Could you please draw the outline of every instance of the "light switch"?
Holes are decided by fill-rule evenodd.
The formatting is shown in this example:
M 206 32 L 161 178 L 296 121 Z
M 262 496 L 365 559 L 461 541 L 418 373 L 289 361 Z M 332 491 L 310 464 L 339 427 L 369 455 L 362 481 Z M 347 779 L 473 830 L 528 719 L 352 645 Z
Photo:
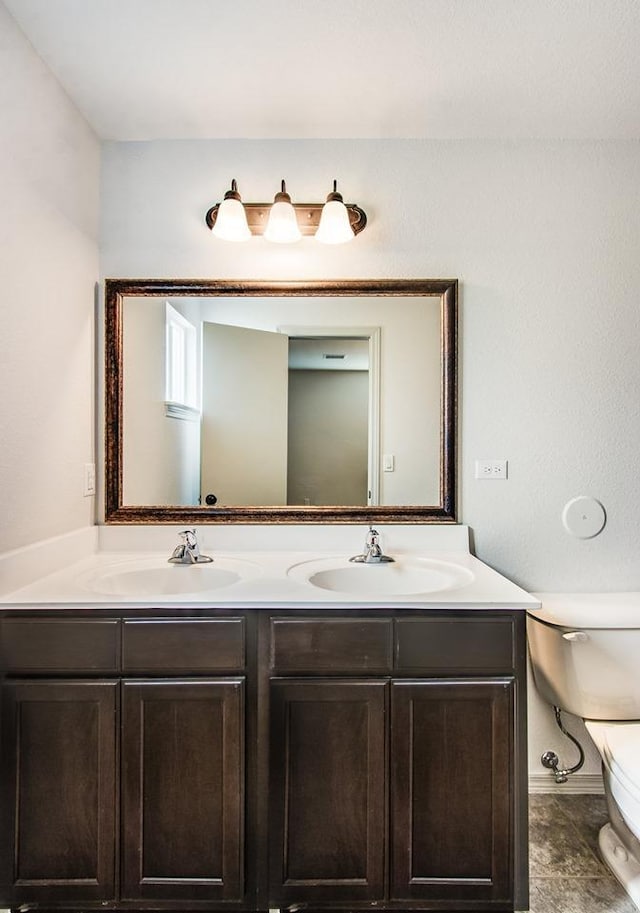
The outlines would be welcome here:
M 85 463 L 84 466 L 83 489 L 83 495 L 86 497 L 95 495 L 96 490 L 95 463 Z
M 395 469 L 395 456 L 392 454 L 383 454 L 383 472 L 393 472 Z

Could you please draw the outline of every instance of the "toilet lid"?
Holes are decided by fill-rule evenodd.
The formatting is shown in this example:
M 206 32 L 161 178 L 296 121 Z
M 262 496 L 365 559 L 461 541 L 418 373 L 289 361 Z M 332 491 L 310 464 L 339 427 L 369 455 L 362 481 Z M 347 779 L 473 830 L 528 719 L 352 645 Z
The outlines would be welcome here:
M 600 751 L 607 766 L 611 772 L 624 786 L 629 793 L 636 798 L 640 799 L 640 722 L 605 722 L 586 720 L 585 724 L 587 729 Z

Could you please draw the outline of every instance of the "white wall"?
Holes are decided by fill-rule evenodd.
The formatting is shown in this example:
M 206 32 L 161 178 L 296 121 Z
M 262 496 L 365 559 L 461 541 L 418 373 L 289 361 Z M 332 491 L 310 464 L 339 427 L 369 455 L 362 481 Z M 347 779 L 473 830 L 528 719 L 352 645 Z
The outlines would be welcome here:
M 95 286 L 98 276 L 97 235 L 100 149 L 93 133 L 15 25 L 0 2 L 0 280 L 2 288 L 0 350 L 0 552 L 93 523 L 94 498 L 83 498 L 83 464 L 94 460 L 94 332 Z
M 102 198 L 102 275 L 224 278 L 453 277 L 460 278 L 460 519 L 473 527 L 477 555 L 530 590 L 640 588 L 640 500 L 636 456 L 640 449 L 640 361 L 638 357 L 640 265 L 640 143 L 533 143 L 397 141 L 220 141 L 107 144 L 104 150 Z M 327 248 L 310 239 L 280 247 L 256 238 L 244 245 L 216 241 L 203 224 L 204 211 L 221 197 L 234 175 L 246 200 L 269 200 L 282 175 L 295 198 L 320 200 L 332 176 L 338 176 L 345 196 L 366 208 L 370 225 L 349 245 Z M 606 530 L 594 540 L 574 540 L 564 532 L 560 518 L 565 501 L 584 492 L 602 500 L 609 516 Z M 473 461 L 484 456 L 509 459 L 509 479 L 503 483 L 474 480 Z
M 640 146 L 637 142 L 291 141 L 108 143 L 104 150 L 102 194 L 102 275 L 107 276 L 220 277 L 226 278 L 457 277 L 460 281 L 460 474 L 459 519 L 473 527 L 476 555 L 529 590 L 572 591 L 640 589 L 640 484 L 637 477 L 640 448 L 640 305 Z M 347 200 L 359 203 L 368 213 L 369 227 L 349 245 L 329 249 L 306 239 L 297 246 L 277 247 L 256 238 L 244 246 L 215 242 L 203 224 L 204 211 L 222 196 L 234 176 L 246 201 L 269 201 L 283 176 L 294 199 L 321 201 L 335 176 Z M 573 539 L 564 532 L 560 517 L 565 502 L 579 494 L 591 494 L 605 504 L 608 520 L 604 533 L 592 540 Z M 538 755 L 549 746 L 570 758 L 571 752 L 555 734 L 549 710 L 533 698 L 531 726 L 531 768 L 539 772 Z M 504 482 L 476 481 L 472 471 L 476 458 L 508 458 L 510 478 Z M 593 752 L 587 770 L 598 770 Z

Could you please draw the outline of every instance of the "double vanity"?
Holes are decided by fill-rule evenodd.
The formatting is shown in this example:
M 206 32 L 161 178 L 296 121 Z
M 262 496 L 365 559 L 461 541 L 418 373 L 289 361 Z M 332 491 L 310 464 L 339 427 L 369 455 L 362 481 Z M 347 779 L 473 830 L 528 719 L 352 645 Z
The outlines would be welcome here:
M 468 528 L 456 525 L 456 280 L 227 281 L 114 279 L 105 281 L 104 526 L 0 557 L 0 630 L 3 674 L 0 767 L 0 905 L 16 910 L 213 911 L 336 910 L 513 911 L 528 907 L 525 611 L 539 602 L 470 555 Z M 175 311 L 197 341 L 219 333 L 260 337 L 260 351 L 278 342 L 278 375 L 284 382 L 291 367 L 282 358 L 288 341 L 323 342 L 327 359 L 348 358 L 348 343 L 364 341 L 367 429 L 362 458 L 352 460 L 330 399 L 303 414 L 328 413 L 331 420 L 311 454 L 320 459 L 290 475 L 294 449 L 271 415 L 289 394 L 267 386 L 254 349 L 239 348 L 242 382 L 205 380 L 222 359 L 202 345 L 201 409 L 167 399 L 166 331 Z M 353 495 L 338 494 L 334 484 L 350 465 L 358 482 Z M 395 562 L 348 560 L 377 553 L 371 523 L 381 531 L 380 546 Z M 179 545 L 176 533 L 195 524 L 202 539 L 198 561 L 191 534 Z M 246 399 L 253 410 L 245 419 L 238 393 L 248 379 L 257 380 Z M 347 413 L 341 428 L 357 425 Z M 210 389 L 223 395 L 209 403 Z
M 537 601 L 469 554 L 466 526 L 383 528 L 383 543 L 394 563 L 350 563 L 367 530 L 352 526 L 324 528 L 316 549 L 296 552 L 276 530 L 255 549 L 219 548 L 225 531 L 200 534 L 211 563 L 177 565 L 167 562 L 176 538 L 172 528 L 102 529 L 97 549 L 3 596 L 0 603 L 3 671 L 1 905 L 17 909 L 211 910 L 266 911 L 271 909 L 510 910 L 527 908 L 525 611 Z M 145 539 L 154 551 L 139 549 Z

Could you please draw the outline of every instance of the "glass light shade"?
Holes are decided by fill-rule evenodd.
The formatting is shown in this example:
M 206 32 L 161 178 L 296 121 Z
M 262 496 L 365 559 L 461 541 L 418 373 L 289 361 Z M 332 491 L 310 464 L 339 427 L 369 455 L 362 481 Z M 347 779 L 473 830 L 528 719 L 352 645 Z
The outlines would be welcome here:
M 348 211 L 344 203 L 337 199 L 329 199 L 323 206 L 319 225 L 315 235 L 316 240 L 326 244 L 339 244 L 353 240 L 354 233 L 350 223 Z
M 293 205 L 289 202 L 282 200 L 276 200 L 272 205 L 270 211 L 267 225 L 264 234 L 264 238 L 269 241 L 280 243 L 290 243 L 299 241 L 302 237 L 299 228 L 295 211 Z
M 252 237 L 248 224 L 243 204 L 240 200 L 229 197 L 224 199 L 219 205 L 216 221 L 212 230 L 212 234 L 219 239 L 234 241 L 245 241 Z

